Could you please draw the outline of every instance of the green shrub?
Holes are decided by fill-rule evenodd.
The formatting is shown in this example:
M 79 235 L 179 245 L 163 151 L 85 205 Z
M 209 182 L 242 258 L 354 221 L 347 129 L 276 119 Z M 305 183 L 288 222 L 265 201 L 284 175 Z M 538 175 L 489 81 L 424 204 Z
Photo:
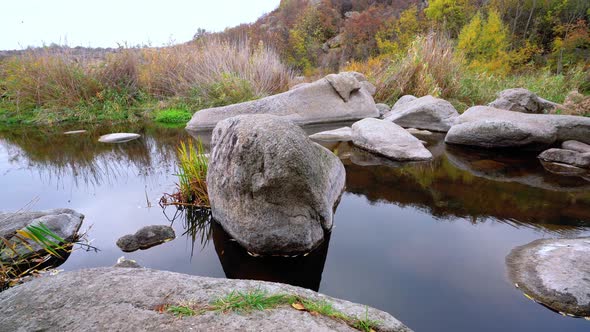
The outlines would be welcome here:
M 189 111 L 181 109 L 167 109 L 158 111 L 155 117 L 155 121 L 158 122 L 168 124 L 172 124 L 187 123 L 191 119 L 192 115 Z

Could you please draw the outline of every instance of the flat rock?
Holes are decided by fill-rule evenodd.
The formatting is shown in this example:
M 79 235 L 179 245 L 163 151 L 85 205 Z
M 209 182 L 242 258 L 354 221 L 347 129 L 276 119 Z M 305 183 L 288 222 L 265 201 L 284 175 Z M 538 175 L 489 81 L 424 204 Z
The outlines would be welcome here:
M 554 162 L 549 162 L 541 160 L 541 163 L 544 169 L 552 173 L 564 176 L 574 176 L 581 177 L 585 179 L 590 178 L 590 170 L 581 168 L 574 166 L 566 164 Z
M 352 131 L 350 127 L 343 127 L 337 129 L 325 131 L 313 134 L 309 136 L 312 140 L 329 141 L 351 141 L 352 139 L 351 137 Z
M 72 131 L 68 131 L 63 133 L 65 135 L 71 135 L 82 134 L 88 132 L 85 130 L 76 130 Z
M 35 212 L 28 212 L 6 213 L 0 212 L 0 237 L 4 238 L 17 245 L 15 250 L 21 255 L 30 253 L 30 250 L 25 247 L 22 242 L 13 238 L 17 231 L 24 229 L 30 225 L 37 225 L 42 224 L 66 241 L 72 241 L 76 237 L 84 219 L 84 215 L 70 209 L 55 209 Z M 41 252 L 44 250 L 36 243 L 29 241 L 29 244 L 35 252 Z M 12 257 L 10 252 L 3 252 L 1 258 L 6 259 Z
M 123 252 L 132 252 L 141 249 L 147 249 L 152 247 L 169 241 L 175 239 L 175 233 L 172 227 L 165 225 L 150 225 L 142 228 L 132 235 L 126 235 L 118 239 L 116 244 Z
M 361 74 L 350 72 L 346 72 L 303 85 L 286 92 L 253 101 L 220 107 L 201 110 L 195 113 L 185 128 L 190 131 L 210 130 L 221 120 L 239 115 L 256 114 L 269 114 L 284 117 L 299 125 L 347 121 L 352 121 L 369 117 L 378 117 L 379 115 L 370 91 L 366 90 L 371 86 Z
M 422 130 L 414 128 L 406 128 L 406 132 L 407 131 L 411 134 L 417 136 L 429 136 L 433 133 L 427 130 Z
M 352 125 L 352 140 L 353 144 L 369 151 L 393 160 L 402 161 L 425 160 L 432 159 L 432 155 L 423 145 L 420 141 L 409 133 L 404 129 L 396 124 L 385 120 L 371 119 L 364 119 L 357 122 Z
M 141 137 L 141 135 L 133 133 L 114 133 L 110 134 L 104 135 L 99 138 L 99 142 L 106 143 L 122 143 L 137 139 L 137 138 Z
M 583 153 L 590 153 L 590 145 L 578 141 L 570 140 L 562 143 L 562 149 L 564 149 L 578 152 Z
M 508 89 L 503 91 L 498 94 L 498 98 L 488 105 L 491 107 L 516 112 L 540 114 L 547 113 L 559 106 L 559 104 L 551 102 L 540 97 L 528 90 L 523 88 L 517 88 L 513 89 Z
M 590 237 L 573 239 L 543 239 L 534 241 L 526 245 L 514 248 L 506 258 L 506 262 L 510 279 L 526 294 L 535 300 L 557 311 L 581 317 L 590 317 Z
M 341 161 L 329 150 L 310 140 L 302 129 L 286 118 L 270 115 L 243 115 L 220 121 L 213 131 L 212 148 L 207 180 L 213 218 L 240 244 L 252 253 L 270 255 L 307 253 L 323 242 L 325 235 L 332 227 L 334 210 L 345 185 L 345 170 Z
M 485 106 L 475 106 L 466 111 L 456 119 L 456 123 L 449 131 L 445 139 L 446 143 L 474 146 L 489 148 L 520 147 L 543 149 L 555 143 L 570 140 L 575 140 L 590 143 L 590 118 L 564 115 L 530 114 L 508 111 Z
M 0 325 L 3 331 L 126 331 L 134 330 L 153 331 L 358 331 L 340 321 L 283 306 L 277 308 L 238 314 L 233 312 L 222 313 L 209 311 L 199 315 L 178 318 L 169 313 L 159 313 L 157 309 L 166 304 L 176 305 L 189 302 L 207 305 L 213 300 L 228 295 L 231 291 L 244 292 L 259 290 L 272 294 L 290 294 L 314 301 L 328 301 L 336 309 L 349 316 L 365 317 L 378 322 L 377 331 L 410 332 L 411 330 L 389 314 L 373 308 L 334 298 L 308 290 L 288 285 L 261 281 L 218 279 L 147 269 L 114 268 L 110 267 L 67 272 L 36 279 L 0 293 L 0 306 L 2 310 Z
M 553 148 L 544 151 L 537 157 L 544 161 L 565 164 L 581 168 L 590 169 L 590 153 L 582 153 L 570 150 Z
M 387 114 L 384 119 L 395 123 L 403 127 L 409 127 L 429 130 L 441 132 L 447 132 L 454 123 L 459 114 L 453 106 L 447 101 L 429 96 L 425 96 L 414 100 L 409 99 L 400 105 L 396 104 L 390 113 Z

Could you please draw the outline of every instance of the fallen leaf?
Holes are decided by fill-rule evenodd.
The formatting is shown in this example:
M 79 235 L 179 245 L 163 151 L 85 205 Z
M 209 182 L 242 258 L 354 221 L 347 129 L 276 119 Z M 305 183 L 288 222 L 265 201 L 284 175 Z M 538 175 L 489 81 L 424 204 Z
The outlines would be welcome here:
M 304 305 L 298 302 L 296 302 L 291 305 L 294 309 L 302 311 L 302 310 L 306 310 L 305 309 Z

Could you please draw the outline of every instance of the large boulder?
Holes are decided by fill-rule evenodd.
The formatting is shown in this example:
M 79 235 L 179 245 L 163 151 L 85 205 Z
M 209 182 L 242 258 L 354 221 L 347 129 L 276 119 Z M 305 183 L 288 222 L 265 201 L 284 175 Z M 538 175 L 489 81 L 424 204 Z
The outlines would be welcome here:
M 295 254 L 309 252 L 324 240 L 325 233 L 332 229 L 333 211 L 344 188 L 345 180 L 345 170 L 340 160 L 327 149 L 311 141 L 302 129 L 285 118 L 269 115 L 247 115 L 230 118 L 218 123 L 213 132 L 212 147 L 207 180 L 213 218 L 222 225 L 225 230 L 250 252 L 258 254 Z
M 570 140 L 575 140 L 590 143 L 590 118 L 564 115 L 529 114 L 502 110 L 485 106 L 475 106 L 466 111 L 456 119 L 456 123 L 448 132 L 445 139 L 446 143 L 492 148 L 523 147 L 542 149 L 555 143 Z
M 352 140 L 353 144 L 369 151 L 393 160 L 402 161 L 408 161 L 427 160 L 432 159 L 432 155 L 423 145 L 418 139 L 401 127 L 391 122 L 385 120 L 371 119 L 364 119 L 357 122 L 352 125 Z
M 71 241 L 75 240 L 84 218 L 84 215 L 70 209 L 55 209 L 35 212 L 0 213 L 0 237 L 1 237 L 16 245 L 16 250 L 19 255 L 31 253 L 31 249 L 35 252 L 42 252 L 43 248 L 35 242 L 29 241 L 28 245 L 32 248 L 27 248 L 23 243 L 14 237 L 18 230 L 22 230 L 31 225 L 37 226 L 41 223 L 57 235 L 67 241 Z M 3 251 L 1 258 L 4 259 L 10 258 L 14 253 L 10 251 Z
M 532 299 L 560 312 L 583 317 L 590 317 L 590 237 L 573 239 L 541 239 L 513 249 L 506 259 L 509 276 L 514 284 Z
M 459 114 L 453 106 L 447 101 L 429 96 L 425 96 L 414 100 L 409 100 L 399 104 L 401 100 L 395 105 L 391 112 L 386 115 L 384 119 L 395 123 L 403 127 L 408 127 L 443 132 L 447 132 L 454 123 Z
M 581 168 L 590 169 L 590 153 L 582 153 L 575 151 L 563 149 L 552 148 L 544 151 L 537 157 L 544 161 L 565 164 Z
M 252 114 L 269 114 L 283 117 L 301 125 L 306 124 L 323 123 L 343 121 L 351 121 L 369 117 L 378 117 L 379 115 L 371 93 L 374 88 L 361 74 L 352 72 L 346 72 L 338 74 L 333 74 L 312 83 L 305 84 L 286 92 L 253 101 L 203 110 L 195 113 L 185 129 L 195 131 L 212 129 L 221 120 L 239 115 Z
M 522 88 L 515 88 L 513 89 L 508 89 L 503 91 L 498 94 L 498 98 L 489 104 L 490 107 L 517 112 L 538 114 L 547 113 L 560 105 L 541 98 L 529 90 Z
M 117 240 L 117 245 L 123 252 L 132 252 L 141 249 L 147 249 L 171 240 L 175 239 L 175 233 L 172 227 L 165 225 L 152 225 L 141 228 L 134 234 L 125 235 Z
M 412 102 L 418 99 L 418 98 L 412 95 L 404 95 L 398 99 L 391 109 L 393 111 L 398 110 L 404 105 L 410 102 Z
M 177 317 L 166 310 L 166 305 L 185 305 L 190 304 L 204 308 L 210 307 L 213 300 L 225 297 L 233 291 L 247 293 L 255 291 L 273 295 L 290 295 L 318 303 L 324 301 L 348 317 L 367 318 L 376 323 L 375 330 L 386 332 L 410 332 L 411 330 L 388 313 L 363 305 L 341 300 L 298 287 L 275 283 L 251 280 L 235 280 L 210 278 L 142 268 L 123 268 L 109 267 L 68 272 L 36 279 L 0 293 L 0 326 L 2 331 L 215 331 L 358 331 L 341 320 L 297 310 L 288 305 L 249 312 L 217 312 L 210 310 L 191 316 Z

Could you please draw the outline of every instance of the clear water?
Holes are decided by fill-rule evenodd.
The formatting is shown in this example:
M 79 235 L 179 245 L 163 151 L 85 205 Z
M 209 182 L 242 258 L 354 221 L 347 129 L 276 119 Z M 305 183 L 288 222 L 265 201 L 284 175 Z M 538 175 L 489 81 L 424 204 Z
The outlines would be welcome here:
M 120 256 L 136 260 L 145 267 L 213 277 L 244 278 L 280 281 L 318 290 L 329 295 L 373 306 L 390 313 L 416 331 L 589 331 L 590 322 L 561 316 L 525 298 L 508 280 L 504 259 L 512 248 L 539 238 L 581 236 L 590 236 L 590 183 L 581 178 L 558 176 L 545 171 L 532 153 L 500 154 L 445 146 L 437 134 L 426 139 L 436 159 L 429 163 L 395 164 L 355 149 L 346 143 L 325 144 L 343 158 L 347 173 L 347 188 L 336 211 L 334 228 L 329 241 L 309 256 L 292 259 L 251 257 L 216 224 L 196 236 L 196 242 L 187 234 L 181 218 L 173 223 L 178 239 L 144 251 L 124 253 L 114 244 L 118 238 L 151 224 L 167 224 L 175 209 L 169 208 L 165 212 L 157 205 L 162 193 L 174 191 L 175 150 L 179 141 L 189 138 L 183 130 L 137 125 L 132 127 L 94 128 L 84 135 L 66 136 L 61 134 L 62 130 L 16 129 L 0 133 L 0 211 L 13 211 L 26 207 L 35 210 L 63 207 L 75 209 L 87 215 L 83 227 L 101 252 L 75 251 L 60 268 L 66 270 L 113 265 Z M 118 131 L 138 132 L 144 136 L 139 140 L 117 145 L 97 143 L 100 134 Z M 327 129 L 315 127 L 308 131 Z

